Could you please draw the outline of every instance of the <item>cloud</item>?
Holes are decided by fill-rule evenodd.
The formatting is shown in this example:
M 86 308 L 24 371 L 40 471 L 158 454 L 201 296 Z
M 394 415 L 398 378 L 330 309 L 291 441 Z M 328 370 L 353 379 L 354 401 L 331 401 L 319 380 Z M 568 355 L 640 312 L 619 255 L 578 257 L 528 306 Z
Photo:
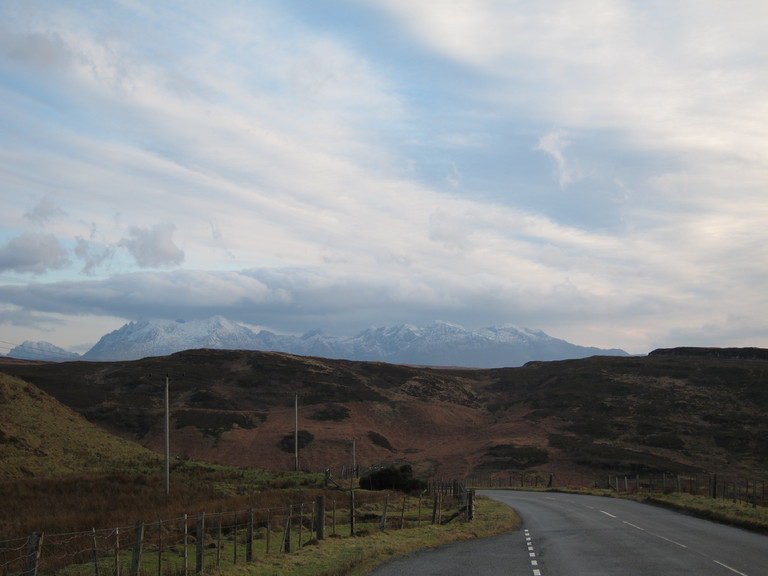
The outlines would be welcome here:
M 82 272 L 86 274 L 94 274 L 98 266 L 107 261 L 115 254 L 115 247 L 106 245 L 98 242 L 80 237 L 76 237 L 75 254 L 84 262 Z
M 6 271 L 10 270 L 21 273 L 42 274 L 49 270 L 62 268 L 68 264 L 69 260 L 66 252 L 54 235 L 30 233 L 10 239 L 7 244 L 0 247 L 0 271 Z
M 44 224 L 60 216 L 66 215 L 65 211 L 57 206 L 50 198 L 44 197 L 30 210 L 25 213 L 24 217 L 37 224 Z
M 145 268 L 171 266 L 181 264 L 184 260 L 184 252 L 175 245 L 172 238 L 175 227 L 171 225 L 158 224 L 150 228 L 142 228 L 134 226 L 130 228 L 129 237 L 122 240 L 119 244 L 128 250 L 135 259 L 138 265 Z
M 570 144 L 566 133 L 561 130 L 556 130 L 548 133 L 541 137 L 534 149 L 545 152 L 555 161 L 559 184 L 561 189 L 564 189 L 579 177 L 579 172 L 572 162 L 566 159 L 564 152 Z

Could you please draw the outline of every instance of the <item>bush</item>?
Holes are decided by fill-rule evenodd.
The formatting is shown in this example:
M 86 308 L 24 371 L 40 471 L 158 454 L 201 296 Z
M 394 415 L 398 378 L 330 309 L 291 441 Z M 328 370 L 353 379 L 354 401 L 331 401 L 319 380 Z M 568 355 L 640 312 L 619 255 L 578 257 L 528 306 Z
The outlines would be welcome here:
M 411 465 L 406 464 L 399 467 L 393 466 L 379 469 L 361 478 L 359 484 L 361 488 L 372 490 L 395 490 L 408 493 L 411 492 L 423 491 L 426 487 L 426 482 L 413 477 L 413 470 Z

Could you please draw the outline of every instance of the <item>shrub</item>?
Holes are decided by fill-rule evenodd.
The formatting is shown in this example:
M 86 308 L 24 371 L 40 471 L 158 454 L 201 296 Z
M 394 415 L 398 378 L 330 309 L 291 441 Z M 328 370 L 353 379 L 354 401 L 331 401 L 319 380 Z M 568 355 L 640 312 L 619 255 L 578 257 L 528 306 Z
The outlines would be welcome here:
M 386 468 L 380 468 L 361 478 L 359 483 L 361 488 L 372 490 L 395 490 L 407 493 L 421 491 L 427 488 L 424 481 L 414 478 L 412 466 L 409 464 L 398 466 L 390 466 Z

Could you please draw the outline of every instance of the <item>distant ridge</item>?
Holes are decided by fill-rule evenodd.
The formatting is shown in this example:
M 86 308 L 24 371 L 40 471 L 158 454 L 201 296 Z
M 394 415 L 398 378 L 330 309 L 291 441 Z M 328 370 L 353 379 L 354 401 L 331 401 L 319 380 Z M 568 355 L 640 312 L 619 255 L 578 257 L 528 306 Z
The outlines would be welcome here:
M 76 360 L 80 358 L 79 353 L 71 352 L 47 342 L 41 341 L 36 342 L 27 340 L 11 349 L 8 354 L 9 358 L 28 360 L 35 360 L 54 361 L 59 362 Z
M 676 348 L 656 349 L 649 353 L 650 356 L 701 356 L 713 358 L 756 359 L 768 360 L 768 349 L 753 347 L 731 347 L 727 348 L 709 347 L 674 347 Z
M 381 361 L 390 363 L 432 366 L 457 366 L 483 368 L 514 367 L 534 360 L 545 361 L 582 358 L 596 355 L 629 356 L 624 350 L 580 346 L 550 336 L 542 331 L 508 325 L 471 330 L 445 322 L 436 322 L 422 328 L 407 324 L 390 327 L 370 328 L 352 337 L 338 337 L 315 329 L 300 336 L 280 335 L 264 330 L 257 333 L 220 315 L 204 320 L 183 321 L 163 320 L 145 320 L 130 323 L 102 337 L 98 343 L 82 357 L 86 360 L 103 361 L 135 360 L 152 356 L 162 356 L 189 349 L 218 349 L 274 351 L 306 356 L 363 361 Z

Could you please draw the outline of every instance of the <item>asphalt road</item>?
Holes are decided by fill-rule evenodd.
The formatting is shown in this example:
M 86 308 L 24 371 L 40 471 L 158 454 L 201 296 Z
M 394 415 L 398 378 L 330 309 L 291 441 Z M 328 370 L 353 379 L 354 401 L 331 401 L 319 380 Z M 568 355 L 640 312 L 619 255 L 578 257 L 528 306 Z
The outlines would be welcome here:
M 636 502 L 611 498 L 551 493 L 484 491 L 480 493 L 507 503 L 517 511 L 523 522 L 521 529 L 499 536 L 451 545 L 417 553 L 391 561 L 372 572 L 369 576 L 482 576 L 486 575 L 539 576 L 652 576 L 665 575 L 726 576 L 768 576 L 768 537 Z

